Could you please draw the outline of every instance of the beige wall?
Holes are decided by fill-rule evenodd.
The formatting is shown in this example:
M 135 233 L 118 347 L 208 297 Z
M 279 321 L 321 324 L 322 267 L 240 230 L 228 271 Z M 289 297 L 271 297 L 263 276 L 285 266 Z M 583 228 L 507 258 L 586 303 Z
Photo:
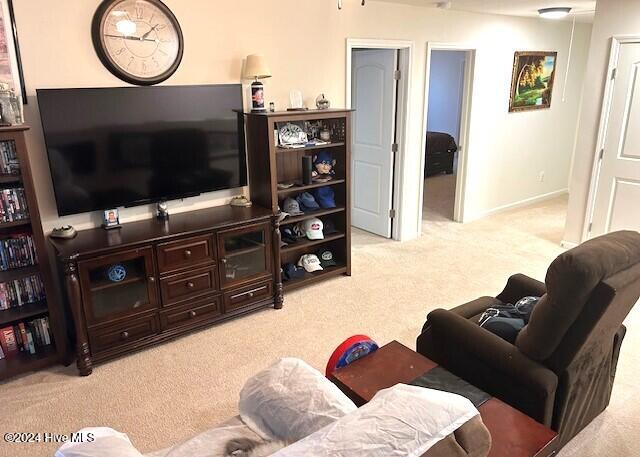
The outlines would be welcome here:
M 578 243 L 582 241 L 589 188 L 596 150 L 597 138 L 610 53 L 613 36 L 626 35 L 640 35 L 640 0 L 602 0 L 598 2 L 588 59 L 589 77 L 585 80 L 583 105 L 579 121 L 578 138 L 574 162 L 571 175 L 569 207 L 564 239 L 568 243 Z
M 344 10 L 338 12 L 334 0 L 165 0 L 181 22 L 185 38 L 184 61 L 166 85 L 238 82 L 243 56 L 259 51 L 268 58 L 274 77 L 266 82 L 267 100 L 274 100 L 278 108 L 287 107 L 289 89 L 301 88 L 309 105 L 320 92 L 324 92 L 336 107 L 345 106 L 345 51 L 347 38 L 368 38 L 410 40 L 415 43 L 411 78 L 412 90 L 409 121 L 412 131 L 403 171 L 404 198 L 400 209 L 404 239 L 416 236 L 422 129 L 427 41 L 461 43 L 477 49 L 475 84 L 470 133 L 467 215 L 471 218 L 520 202 L 566 190 L 590 30 L 590 25 L 578 25 L 566 102 L 561 99 L 570 33 L 570 23 L 476 14 L 370 1 L 363 9 L 356 0 L 347 0 Z M 26 83 L 30 98 L 26 113 L 33 130 L 29 136 L 45 229 L 69 222 L 81 228 L 96 225 L 97 215 L 85 214 L 59 219 L 56 212 L 34 94 L 36 88 L 115 86 L 125 85 L 102 67 L 91 44 L 90 22 L 99 0 L 18 0 L 15 5 Z M 513 114 L 507 112 L 511 69 L 514 50 L 555 50 L 559 56 L 553 105 L 550 110 Z M 225 203 L 234 192 L 228 190 L 170 204 L 175 211 Z M 123 221 L 150 217 L 151 207 L 144 207 L 122 210 Z M 537 180 L 541 170 L 545 172 L 544 183 Z

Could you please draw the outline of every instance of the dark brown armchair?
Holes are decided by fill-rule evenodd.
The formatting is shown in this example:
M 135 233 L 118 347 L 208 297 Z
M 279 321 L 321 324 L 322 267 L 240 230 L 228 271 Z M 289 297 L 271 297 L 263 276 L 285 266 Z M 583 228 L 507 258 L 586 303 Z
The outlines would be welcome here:
M 593 239 L 560 255 L 548 269 L 545 284 L 520 274 L 511 277 L 504 290 L 496 297 L 483 297 L 448 311 L 441 308 L 430 313 L 417 342 L 417 351 L 430 358 L 469 382 L 506 402 L 559 433 L 562 447 L 608 406 L 613 385 L 620 347 L 626 331 L 622 323 L 640 296 L 640 232 L 620 231 Z M 480 315 L 494 304 L 511 303 L 530 295 L 542 297 L 532 314 L 528 325 L 523 328 L 513 345 L 477 325 Z

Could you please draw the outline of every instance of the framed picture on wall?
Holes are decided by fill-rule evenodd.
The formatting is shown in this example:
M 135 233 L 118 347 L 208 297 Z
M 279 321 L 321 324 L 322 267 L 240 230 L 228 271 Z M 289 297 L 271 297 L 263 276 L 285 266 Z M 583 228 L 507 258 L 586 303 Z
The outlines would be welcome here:
M 514 112 L 550 108 L 553 90 L 557 57 L 557 52 L 515 52 L 510 96 L 509 111 Z
M 6 83 L 9 89 L 22 98 L 22 103 L 27 103 L 26 92 L 20 58 L 20 53 L 14 14 L 13 4 L 13 0 L 0 0 L 0 82 L 0 86 L 5 86 L 1 83 Z

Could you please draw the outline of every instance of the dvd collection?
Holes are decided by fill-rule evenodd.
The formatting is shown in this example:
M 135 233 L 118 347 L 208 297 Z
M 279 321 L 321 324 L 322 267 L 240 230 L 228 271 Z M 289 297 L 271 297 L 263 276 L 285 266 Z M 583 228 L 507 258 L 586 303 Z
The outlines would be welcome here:
M 24 188 L 8 188 L 0 191 L 0 222 L 12 222 L 29 218 L 29 213 Z
M 0 283 L 0 310 L 4 310 L 23 306 L 23 305 L 40 301 L 46 297 L 43 282 L 39 275 L 36 274 L 25 277 L 16 279 L 11 281 Z
M 15 234 L 0 240 L 0 270 L 4 271 L 12 269 L 25 267 L 37 264 L 37 256 L 34 241 L 31 234 Z
M 51 332 L 48 317 L 41 317 L 29 321 L 21 322 L 15 325 L 5 327 L 0 329 L 0 359 L 21 352 L 26 352 L 33 355 L 37 353 L 39 349 L 52 344 Z
M 0 141 L 0 173 L 5 174 L 18 174 L 20 170 L 20 167 L 17 155 L 16 145 L 14 141 Z

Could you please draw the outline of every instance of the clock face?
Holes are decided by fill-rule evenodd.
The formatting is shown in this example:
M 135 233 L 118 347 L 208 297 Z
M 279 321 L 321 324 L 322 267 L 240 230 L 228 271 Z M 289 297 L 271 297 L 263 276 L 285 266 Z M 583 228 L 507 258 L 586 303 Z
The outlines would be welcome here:
M 98 55 L 107 68 L 116 76 L 130 83 L 142 85 L 156 84 L 166 79 L 174 73 L 181 61 L 183 50 L 182 32 L 176 18 L 168 8 L 159 0 L 105 0 L 96 11 L 93 24 L 93 41 Z

